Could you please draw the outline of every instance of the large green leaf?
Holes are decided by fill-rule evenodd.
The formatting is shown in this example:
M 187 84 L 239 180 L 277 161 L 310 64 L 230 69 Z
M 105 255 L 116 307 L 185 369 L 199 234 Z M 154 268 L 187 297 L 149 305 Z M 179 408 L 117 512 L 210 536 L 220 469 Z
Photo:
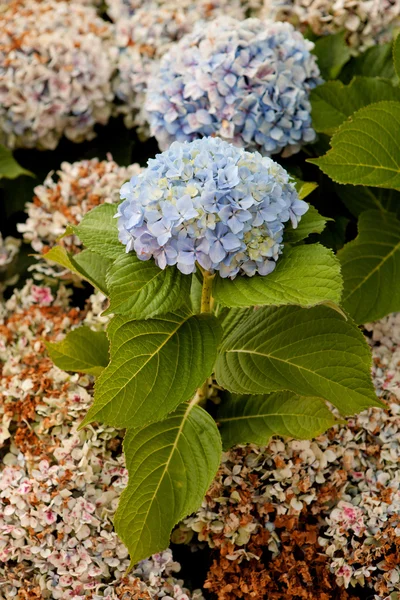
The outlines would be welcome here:
M 321 170 L 338 183 L 343 183 L 400 189 L 400 102 L 384 101 L 361 109 L 342 125 L 331 140 L 332 149 L 324 156 L 309 161 L 319 166 Z
M 329 81 L 311 91 L 310 99 L 312 104 L 312 108 L 313 126 L 316 131 L 332 135 L 342 123 L 346 121 L 348 117 L 361 108 L 370 104 L 386 100 L 400 101 L 400 88 L 393 86 L 390 80 L 370 77 L 358 77 L 353 79 L 348 86 L 339 81 Z
M 9 149 L 4 146 L 0 144 L 0 179 L 4 178 L 9 179 L 14 179 L 22 175 L 34 177 L 34 174 L 20 166 L 14 158 L 12 153 Z
M 308 309 L 296 307 L 262 308 L 256 311 L 223 341 L 216 364 L 216 375 L 218 383 L 230 391 L 241 394 L 256 394 L 287 390 L 303 396 L 320 397 L 332 403 L 344 414 L 352 414 L 371 406 L 380 406 L 371 381 L 371 353 L 363 335 L 351 320 L 346 320 L 336 311 L 324 305 Z
M 82 326 L 68 333 L 66 337 L 60 342 L 50 342 L 45 344 L 50 357 L 57 367 L 66 371 L 71 371 L 87 373 L 98 377 L 108 363 L 109 357 L 108 353 L 109 343 L 105 332 L 95 332 L 86 326 Z
M 350 49 L 346 42 L 346 32 L 341 32 L 334 35 L 320 37 L 315 43 L 313 53 L 317 56 L 318 64 L 321 74 L 324 79 L 336 79 L 339 75 L 344 65 L 348 62 L 351 57 Z
M 170 266 L 163 269 L 159 268 L 153 260 L 145 261 L 140 261 L 134 253 L 130 252 L 119 257 L 109 268 L 106 279 L 109 292 L 110 302 L 109 313 L 122 314 L 139 319 L 147 318 L 167 313 L 178 308 L 189 301 L 192 276 L 184 275 L 175 266 Z
M 117 209 L 115 205 L 106 203 L 96 207 L 85 215 L 79 225 L 71 227 L 73 231 L 87 248 L 101 255 L 112 259 L 116 258 L 125 252 L 125 248 L 119 240 L 118 235 L 117 221 L 114 217 Z
M 359 233 L 356 239 L 346 245 L 339 253 L 344 280 L 343 306 L 349 312 L 356 322 L 361 323 L 379 319 L 388 314 L 400 310 L 400 222 L 394 214 L 370 210 L 361 214 L 358 224 Z
M 222 328 L 223 332 L 222 340 L 228 337 L 233 330 L 234 330 L 250 316 L 257 308 L 230 308 L 221 306 L 220 310 L 218 314 L 218 318 Z
M 362 212 L 369 210 L 375 210 L 386 211 L 395 213 L 399 218 L 400 214 L 400 192 L 396 190 L 363 186 L 352 186 L 336 184 L 336 190 L 338 195 L 347 208 L 354 216 L 359 217 Z
M 302 217 L 296 228 L 293 228 L 291 224 L 287 225 L 284 231 L 284 243 L 288 243 L 293 244 L 303 240 L 312 234 L 320 234 L 324 229 L 328 220 L 330 220 L 320 215 L 316 209 L 310 204 L 308 211 Z
M 117 533 L 129 550 L 132 567 L 137 562 L 168 547 L 171 530 L 177 522 L 198 508 L 218 468 L 221 456 L 221 439 L 214 421 L 201 407 L 191 404 L 180 407 L 163 421 L 151 424 L 142 429 L 128 430 L 124 442 L 124 448 L 129 476 L 128 487 L 123 491 L 115 517 L 114 523 Z
M 271 437 L 276 435 L 301 439 L 311 439 L 335 424 L 335 418 L 322 399 L 311 397 L 302 397 L 287 391 L 267 395 L 245 396 L 232 396 L 223 403 L 217 415 L 221 435 L 225 450 L 237 444 L 253 443 L 261 445 L 265 445 Z
M 104 256 L 101 256 L 87 249 L 75 255 L 67 252 L 64 247 L 58 246 L 54 246 L 50 251 L 43 255 L 44 259 L 50 262 L 54 262 L 67 269 L 81 278 L 87 281 L 107 295 L 107 290 L 105 278 L 106 273 L 112 261 Z
M 96 419 L 118 427 L 140 427 L 152 421 L 161 419 L 183 402 L 191 398 L 212 372 L 216 356 L 221 330 L 217 319 L 210 315 L 192 315 L 187 311 L 182 311 L 153 319 L 138 321 L 119 316 L 112 320 L 107 331 L 110 342 L 111 362 L 96 382 L 94 399 L 94 403 L 84 420 L 82 426 Z
M 276 306 L 294 304 L 308 307 L 328 301 L 340 303 L 342 288 L 342 279 L 340 271 L 340 264 L 332 251 L 318 244 L 297 246 L 290 249 L 278 260 L 275 270 L 267 276 L 237 277 L 232 280 L 218 277 L 214 280 L 213 293 L 216 300 L 222 304 L 232 307 L 244 307 L 268 305 Z
M 365 52 L 349 61 L 344 67 L 340 75 L 340 79 L 348 84 L 355 75 L 371 77 L 380 77 L 393 80 L 394 82 L 398 81 L 395 71 L 392 54 L 392 42 L 381 45 L 378 44 L 370 48 Z M 328 41 L 330 36 L 327 36 Z

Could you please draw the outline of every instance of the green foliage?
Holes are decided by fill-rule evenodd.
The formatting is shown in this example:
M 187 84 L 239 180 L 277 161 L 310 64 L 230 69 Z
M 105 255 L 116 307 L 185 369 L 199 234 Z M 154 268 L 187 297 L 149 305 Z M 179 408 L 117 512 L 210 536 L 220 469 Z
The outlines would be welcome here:
M 300 199 L 304 199 L 312 193 L 318 186 L 319 185 L 315 182 L 306 182 L 301 180 L 294 176 L 292 176 L 293 181 L 294 181 L 297 192 Z
M 394 213 L 399 217 L 400 215 L 400 192 L 396 190 L 392 190 L 381 188 L 375 188 L 363 186 L 356 186 L 336 185 L 337 194 L 348 209 L 355 217 L 359 217 L 362 212 L 369 210 L 375 210 L 386 211 Z
M 394 83 L 398 83 L 398 79 L 394 67 L 392 52 L 392 42 L 380 45 L 378 44 L 370 48 L 365 52 L 349 61 L 340 74 L 340 78 L 344 83 L 349 83 L 353 77 L 357 75 L 369 77 L 377 77 L 391 79 Z
M 190 297 L 189 304 L 191 309 L 194 314 L 201 313 L 201 306 L 202 284 L 202 277 L 196 275 L 192 277 L 190 291 Z
M 56 366 L 66 371 L 73 371 L 86 373 L 96 376 L 100 375 L 104 368 L 107 366 L 109 358 L 108 353 L 109 345 L 106 333 L 102 331 L 98 332 L 94 331 L 86 326 L 82 326 L 68 333 L 66 337 L 60 342 L 49 342 L 45 344 L 49 355 Z
M 101 256 L 87 249 L 77 254 L 73 255 L 67 252 L 63 246 L 56 246 L 42 256 L 45 260 L 56 263 L 72 272 L 80 278 L 86 280 L 103 293 L 107 295 L 107 289 L 105 277 L 107 269 L 111 265 L 111 260 Z
M 223 402 L 217 416 L 224 448 L 227 449 L 237 444 L 253 443 L 263 445 L 267 444 L 268 440 L 275 435 L 305 439 L 309 439 L 318 435 L 335 424 L 335 418 L 321 398 L 305 397 L 299 396 L 290 392 L 279 392 L 274 394 L 250 396 L 230 396 L 228 401 Z
M 9 149 L 4 146 L 0 144 L 0 179 L 5 178 L 10 179 L 14 179 L 20 176 L 24 175 L 34 177 L 34 174 L 20 166 L 14 158 L 12 153 Z
M 324 306 L 308 309 L 284 306 L 280 308 L 261 308 L 253 313 L 226 338 L 221 346 L 215 370 L 218 383 L 227 390 L 240 394 L 259 394 L 287 390 L 305 396 L 320 397 L 330 402 L 344 414 L 350 414 L 378 404 L 371 379 L 371 355 L 367 344 L 362 334 L 350 320 L 346 320 L 336 311 Z
M 312 193 L 318 186 L 319 185 L 315 182 L 301 182 L 301 185 L 297 188 L 299 199 L 304 199 Z
M 254 312 L 255 308 L 232 308 L 222 307 L 218 315 L 219 321 L 223 331 L 222 342 L 229 336 L 231 332 L 235 330 L 237 326 L 238 326 Z
M 400 134 L 400 102 L 386 101 L 370 105 L 357 111 L 350 120 L 343 124 L 332 138 L 331 143 L 332 149 L 324 156 L 309 161 L 315 164 L 334 181 L 342 183 L 400 189 Z
M 399 284 L 400 262 L 400 221 L 391 213 L 369 210 L 361 214 L 358 224 L 359 233 L 356 239 L 345 246 L 339 253 L 344 280 L 343 306 L 352 316 L 357 323 L 363 323 L 379 319 L 389 313 L 400 310 L 400 288 Z
M 329 81 L 313 90 L 310 97 L 312 105 L 313 126 L 316 131 L 331 135 L 355 112 L 364 106 L 384 100 L 400 101 L 400 88 L 393 86 L 390 80 L 376 78 L 355 76 L 348 86 L 339 81 Z
M 336 79 L 339 75 L 344 65 L 350 60 L 351 56 L 350 50 L 345 38 L 346 36 L 345 32 L 341 32 L 335 35 L 325 36 L 317 39 L 313 53 L 317 56 L 318 64 L 322 76 L 325 80 Z
M 200 407 L 192 403 L 180 407 L 163 421 L 151 424 L 141 429 L 129 429 L 123 442 L 129 476 L 129 484 L 122 494 L 114 522 L 117 532 L 129 549 L 132 566 L 138 561 L 168 546 L 171 530 L 177 522 L 198 508 L 218 468 L 221 455 L 221 442 L 219 433 L 212 417 Z
M 266 277 L 256 275 L 252 277 L 237 277 L 233 280 L 216 277 L 213 289 L 213 294 L 217 301 L 226 306 L 235 307 L 244 307 L 270 305 L 280 306 L 293 304 L 308 307 L 327 301 L 340 303 L 342 288 L 342 280 L 340 272 L 340 263 L 331 251 L 318 244 L 304 245 L 291 248 L 280 258 L 274 271 Z
M 395 71 L 397 75 L 398 78 L 400 78 L 400 34 L 398 34 L 395 39 L 393 43 L 393 60 Z
M 188 301 L 190 295 L 191 277 L 185 276 L 175 267 L 168 267 L 164 270 L 160 269 L 153 261 L 140 261 L 133 252 L 129 253 L 120 255 L 108 270 L 106 280 L 110 298 L 110 307 L 108 312 L 116 314 L 123 314 L 138 319 L 151 317 L 169 312 L 178 308 Z
M 118 258 L 121 254 L 125 253 L 125 248 L 119 241 L 118 236 L 117 221 L 114 217 L 116 210 L 116 206 L 112 204 L 103 204 L 93 209 L 85 215 L 79 225 L 72 226 L 73 231 L 87 248 L 100 255 L 112 259 Z
M 328 219 L 322 217 L 314 207 L 311 204 L 308 211 L 302 218 L 296 229 L 294 229 L 291 224 L 287 226 L 284 232 L 284 244 L 292 244 L 297 243 L 308 237 L 309 235 L 321 233 L 325 227 Z
M 397 281 L 400 246 L 400 114 L 400 89 L 395 69 L 400 65 L 400 41 L 371 49 L 357 58 L 352 58 L 343 33 L 317 40 L 315 52 L 326 83 L 311 92 L 314 126 L 320 134 L 314 144 L 286 162 L 300 198 L 309 198 L 312 204 L 295 230 L 288 222 L 283 233 L 283 252 L 269 276 L 240 277 L 230 280 L 198 269 L 193 275 L 183 275 L 174 265 L 160 270 L 153 261 L 142 261 L 119 242 L 115 205 L 100 205 L 67 231 L 78 236 L 87 249 L 73 256 L 61 247 L 53 248 L 46 256 L 102 290 L 111 302 L 107 314 L 113 314 L 105 336 L 84 328 L 75 330 L 61 342 L 48 344 L 50 355 L 62 369 L 83 371 L 96 376 L 94 403 L 80 427 L 97 420 L 127 430 L 124 446 L 129 476 L 115 519 L 116 530 L 129 549 L 132 564 L 167 547 L 173 525 L 198 507 L 217 469 L 221 452 L 221 437 L 225 448 L 238 443 L 266 444 L 273 435 L 309 439 L 338 422 L 327 403 L 333 405 L 345 416 L 372 406 L 381 406 L 371 382 L 371 353 L 358 325 L 400 309 L 400 286 Z M 210 400 L 218 393 L 222 404 L 215 406 Z M 359 235 L 348 243 L 355 235 L 357 217 Z M 303 157 L 313 156 L 308 165 Z
M 112 320 L 107 331 L 110 342 L 111 362 L 96 382 L 94 403 L 84 420 L 82 426 L 95 420 L 100 420 L 116 427 L 139 427 L 153 421 L 162 419 L 184 401 L 189 400 L 212 372 L 217 352 L 217 348 L 221 332 L 219 324 L 215 317 L 207 314 L 193 315 L 185 310 L 142 322 L 119 316 Z

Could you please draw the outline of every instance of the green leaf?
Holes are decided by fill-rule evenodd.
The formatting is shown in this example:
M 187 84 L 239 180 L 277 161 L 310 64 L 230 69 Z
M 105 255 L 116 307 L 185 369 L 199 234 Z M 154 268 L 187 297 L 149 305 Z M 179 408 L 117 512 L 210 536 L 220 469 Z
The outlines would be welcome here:
M 190 290 L 190 305 L 192 314 L 197 314 L 201 312 L 201 305 L 202 287 L 202 283 L 195 274 L 192 278 Z
M 128 430 L 124 442 L 124 448 L 129 476 L 128 487 L 123 491 L 114 521 L 116 531 L 129 550 L 132 567 L 136 562 L 168 547 L 172 528 L 183 518 L 198 509 L 208 488 L 212 481 L 219 466 L 221 455 L 221 439 L 215 423 L 209 414 L 197 405 L 189 404 L 181 407 L 161 422 L 154 423 L 142 429 Z
M 122 314 L 139 319 L 143 319 L 166 313 L 181 306 L 189 301 L 192 276 L 184 275 L 175 267 L 171 266 L 161 269 L 152 261 L 142 261 L 138 259 L 134 252 L 121 255 L 110 267 L 106 278 L 110 299 L 109 313 Z
M 319 166 L 321 170 L 337 183 L 346 183 L 388 188 L 400 189 L 400 102 L 384 101 L 361 109 L 352 116 L 347 122 L 343 124 L 331 140 L 332 149 L 324 156 L 308 161 Z
M 398 78 L 400 78 L 400 34 L 398 34 L 395 39 L 393 43 L 393 60 L 396 73 Z
M 298 226 L 294 229 L 291 224 L 286 227 L 284 231 L 284 243 L 294 244 L 306 238 L 312 234 L 318 234 L 323 231 L 329 219 L 321 216 L 315 208 L 310 204 L 308 211 L 302 217 Z
M 75 226 L 71 226 L 73 231 L 87 248 L 105 257 L 114 259 L 124 254 L 125 248 L 118 238 L 118 234 L 117 221 L 114 217 L 117 209 L 116 205 L 106 203 L 96 207 L 85 215 L 79 225 Z
M 330 79 L 336 79 L 339 75 L 344 65 L 350 60 L 351 56 L 350 49 L 346 42 L 346 32 L 340 32 L 340 33 L 319 38 L 315 43 L 315 47 L 313 52 L 317 57 L 318 64 L 322 77 L 327 80 Z
M 102 292 L 107 295 L 107 289 L 105 279 L 106 272 L 112 261 L 89 250 L 85 250 L 80 253 L 73 255 L 67 252 L 64 247 L 56 246 L 42 256 L 47 261 L 54 262 L 67 269 L 81 278 L 86 280 Z
M 105 332 L 95 332 L 85 325 L 69 332 L 65 338 L 60 342 L 49 342 L 45 344 L 50 357 L 57 367 L 66 371 L 80 372 L 98 376 L 108 364 L 109 358 L 108 351 L 109 347 L 109 343 Z
M 371 406 L 382 406 L 376 396 L 371 378 L 371 352 L 362 334 L 351 320 L 344 320 L 337 311 L 324 306 L 307 309 L 297 307 L 263 308 L 259 309 L 231 334 L 222 344 L 215 371 L 218 383 L 230 391 L 241 394 L 257 394 L 288 390 L 303 396 L 320 397 L 330 402 L 338 408 L 342 414 L 353 414 Z
M 394 87 L 390 80 L 368 77 L 358 77 L 353 78 L 349 85 L 345 85 L 339 81 L 329 81 L 311 91 L 310 99 L 312 104 L 312 110 L 313 126 L 316 131 L 332 135 L 347 118 L 362 107 L 385 100 L 400 101 L 400 88 Z
M 231 332 L 233 331 L 242 323 L 254 312 L 255 308 L 234 308 L 222 307 L 218 315 L 218 318 L 223 331 L 222 341 L 226 339 Z
M 267 276 L 237 277 L 233 280 L 217 277 L 214 282 L 213 293 L 216 300 L 224 305 L 232 307 L 244 307 L 270 305 L 276 306 L 294 304 L 308 307 L 327 301 L 340 302 L 342 287 L 342 278 L 340 272 L 340 264 L 332 251 L 318 244 L 297 246 L 290 249 L 278 260 L 275 270 Z
M 294 180 L 295 186 L 298 193 L 299 199 L 303 200 L 313 192 L 318 186 L 319 185 L 315 182 L 307 182 L 303 181 L 292 175 L 292 179 Z
M 359 217 L 361 213 L 367 210 L 376 210 L 392 212 L 400 218 L 400 192 L 396 190 L 392 190 L 380 188 L 375 188 L 363 186 L 349 186 L 336 184 L 336 190 L 338 195 L 344 204 L 354 216 Z
M 234 445 L 250 443 L 265 445 L 272 436 L 292 437 L 298 439 L 310 439 L 322 433 L 336 423 L 335 417 L 320 398 L 304 397 L 286 391 L 267 395 L 245 396 L 231 396 L 227 401 L 223 402 L 217 416 L 224 449 L 228 449 Z
M 351 315 L 358 324 L 379 319 L 388 314 L 400 310 L 400 222 L 394 214 L 371 210 L 361 214 L 358 225 L 359 232 L 357 238 L 346 245 L 339 253 L 344 280 L 343 306 Z
M 9 149 L 4 146 L 0 144 L 0 179 L 5 178 L 10 179 L 14 179 L 22 175 L 33 177 L 35 177 L 35 175 L 29 171 L 20 166 L 14 158 L 12 153 Z
M 376 45 L 360 55 L 350 60 L 345 66 L 343 70 L 340 74 L 340 79 L 348 84 L 355 75 L 371 77 L 380 77 L 393 80 L 396 84 L 398 81 L 394 67 L 392 52 L 392 42 L 381 45 Z
M 82 275 L 86 279 L 107 296 L 108 292 L 106 282 L 106 273 L 112 261 L 87 249 L 73 256 L 72 260 Z
M 333 250 L 335 255 L 339 249 L 342 248 L 346 241 L 347 228 L 351 220 L 346 217 L 341 215 L 336 215 L 334 220 L 329 220 L 325 229 L 319 238 L 320 243 L 329 248 Z
M 212 373 L 221 332 L 217 318 L 206 314 L 193 316 L 186 310 L 160 317 L 143 321 L 132 320 L 119 316 L 114 318 L 109 325 L 107 333 L 110 340 L 111 362 L 96 382 L 94 399 L 94 403 L 83 422 L 82 426 L 95 420 L 103 421 L 116 427 L 140 427 L 152 421 L 161 419 L 183 402 L 191 398 L 197 390 Z

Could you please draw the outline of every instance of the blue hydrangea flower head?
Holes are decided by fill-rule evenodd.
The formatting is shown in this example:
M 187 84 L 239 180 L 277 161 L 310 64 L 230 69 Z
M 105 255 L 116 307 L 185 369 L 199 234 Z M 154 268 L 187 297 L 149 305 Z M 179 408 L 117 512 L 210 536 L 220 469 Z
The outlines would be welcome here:
M 217 138 L 207 137 L 188 143 L 174 142 L 168 150 L 148 161 L 147 169 L 121 187 L 122 202 L 117 211 L 119 238 L 128 251 L 134 251 L 140 260 L 153 259 L 162 270 L 168 265 L 175 265 L 184 275 L 195 272 L 197 263 L 204 269 L 234 279 L 238 274 L 253 275 L 267 275 L 274 269 L 282 248 L 284 225 L 290 220 L 294 228 L 308 209 L 308 204 L 300 200 L 287 172 L 278 164 L 257 152 L 251 153 Z
M 291 24 L 253 19 L 241 21 L 224 16 L 207 23 L 199 23 L 192 33 L 186 35 L 165 54 L 158 68 L 150 78 L 145 106 L 151 129 L 163 151 L 174 141 L 190 141 L 204 136 L 217 135 L 237 145 L 269 155 L 285 150 L 286 155 L 297 152 L 302 144 L 312 141 L 315 135 L 311 122 L 310 90 L 322 82 L 315 57 L 311 53 L 313 43 L 305 39 Z

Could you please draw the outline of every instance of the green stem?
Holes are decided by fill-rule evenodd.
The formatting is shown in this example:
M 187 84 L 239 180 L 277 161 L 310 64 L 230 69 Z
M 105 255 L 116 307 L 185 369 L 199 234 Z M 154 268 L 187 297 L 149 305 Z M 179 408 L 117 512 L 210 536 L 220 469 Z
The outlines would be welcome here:
M 212 290 L 212 282 L 216 274 L 212 274 L 207 271 L 203 271 L 203 280 L 201 302 L 201 306 L 200 313 L 208 313 L 212 312 L 213 303 Z
M 211 313 L 212 311 L 214 301 L 212 295 L 212 283 L 215 275 L 207 271 L 202 271 L 203 279 L 201 300 L 201 304 L 200 313 Z M 206 403 L 208 394 L 208 388 L 209 380 L 207 379 L 201 387 L 197 389 L 196 394 L 194 398 L 197 404 L 204 407 Z

